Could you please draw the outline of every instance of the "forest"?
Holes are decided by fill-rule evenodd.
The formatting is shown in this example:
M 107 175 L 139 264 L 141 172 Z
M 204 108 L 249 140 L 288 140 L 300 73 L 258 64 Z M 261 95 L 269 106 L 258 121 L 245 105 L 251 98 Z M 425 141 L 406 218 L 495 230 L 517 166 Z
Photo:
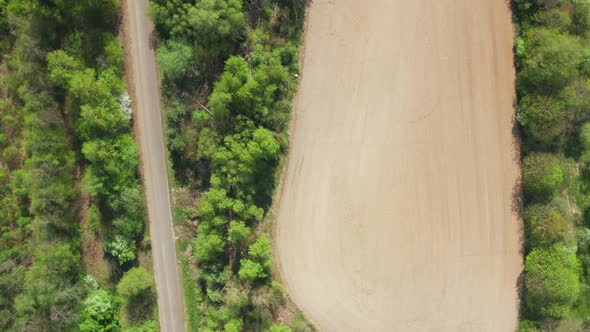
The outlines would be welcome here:
M 139 159 L 132 128 L 132 113 L 124 79 L 123 51 L 119 35 L 120 5 L 118 0 L 88 1 L 66 0 L 43 1 L 35 0 L 1 0 L 0 5 L 0 45 L 3 55 L 0 68 L 0 331 L 158 331 L 155 289 L 151 268 L 149 237 L 145 231 L 145 205 L 138 167 Z
M 311 327 L 294 307 L 289 304 L 281 284 L 273 278 L 271 235 L 272 214 L 270 209 L 288 143 L 287 131 L 298 74 L 298 49 L 302 33 L 306 4 L 304 0 L 261 0 L 253 1 L 231 0 L 151 0 L 149 12 L 156 25 L 156 56 L 162 75 L 163 110 L 166 122 L 166 140 L 173 171 L 173 197 L 179 241 L 189 325 L 192 331 L 312 331 Z
M 522 178 L 524 233 L 524 279 L 522 290 L 520 332 L 544 331 L 579 331 L 590 326 L 590 277 L 588 273 L 590 265 L 590 47 L 590 7 L 588 1 L 561 0 L 514 0 L 512 4 L 516 26 L 515 55 L 518 103 L 517 120 L 521 132 Z

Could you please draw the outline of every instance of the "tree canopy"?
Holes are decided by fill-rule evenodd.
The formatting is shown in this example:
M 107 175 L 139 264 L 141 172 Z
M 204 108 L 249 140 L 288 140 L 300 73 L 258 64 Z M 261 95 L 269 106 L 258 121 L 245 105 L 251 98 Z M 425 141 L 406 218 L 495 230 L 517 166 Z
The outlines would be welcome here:
M 580 264 L 575 254 L 559 244 L 548 248 L 539 248 L 535 249 L 527 256 L 525 266 L 525 299 L 527 307 L 531 312 L 538 313 L 544 317 L 560 318 L 565 316 L 569 311 L 570 307 L 580 294 L 580 283 L 579 278 L 580 268 Z

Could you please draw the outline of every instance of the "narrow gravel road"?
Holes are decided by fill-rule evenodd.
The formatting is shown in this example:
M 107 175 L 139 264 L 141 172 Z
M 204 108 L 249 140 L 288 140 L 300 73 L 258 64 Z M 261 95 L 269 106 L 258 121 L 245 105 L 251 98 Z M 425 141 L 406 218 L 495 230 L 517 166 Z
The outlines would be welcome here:
M 160 110 L 160 100 L 154 52 L 150 44 L 150 36 L 152 29 L 152 25 L 146 14 L 147 0 L 127 0 L 125 4 L 127 8 L 125 17 L 128 53 L 131 61 L 132 74 L 135 91 L 134 106 L 141 149 L 146 196 L 149 217 L 155 275 L 158 296 L 159 316 L 161 331 L 166 332 L 184 331 L 184 315 L 176 260 L 175 243 L 171 211 L 162 125 Z

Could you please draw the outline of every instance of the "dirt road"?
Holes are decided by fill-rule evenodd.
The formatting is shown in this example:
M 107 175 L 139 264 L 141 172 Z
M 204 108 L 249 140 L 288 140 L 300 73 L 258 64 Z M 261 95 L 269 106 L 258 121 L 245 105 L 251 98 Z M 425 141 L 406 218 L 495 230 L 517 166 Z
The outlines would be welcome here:
M 513 34 L 507 0 L 314 0 L 310 6 L 305 41 L 304 64 L 294 116 L 289 158 L 276 226 L 275 256 L 290 296 L 322 331 L 469 331 L 510 332 L 516 329 L 518 304 L 517 281 L 521 268 L 520 248 L 521 222 L 513 211 L 513 194 L 518 175 L 518 154 L 512 134 L 515 96 L 512 54 Z
M 160 109 L 160 100 L 154 52 L 150 45 L 151 24 L 145 12 L 149 0 L 126 0 L 126 26 L 128 54 L 131 59 L 133 81 L 135 90 L 135 95 L 133 107 L 136 117 L 142 159 L 145 191 L 150 223 L 150 232 L 157 289 L 160 329 L 164 332 L 184 331 L 184 317 L 177 265 L 174 234 L 172 221 L 163 133 Z

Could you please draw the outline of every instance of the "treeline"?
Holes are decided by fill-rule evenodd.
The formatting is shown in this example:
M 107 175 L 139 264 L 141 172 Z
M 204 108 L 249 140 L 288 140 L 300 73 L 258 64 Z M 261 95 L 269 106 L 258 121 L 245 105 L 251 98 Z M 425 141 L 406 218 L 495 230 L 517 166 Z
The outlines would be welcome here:
M 44 1 L 36 0 L 0 0 L 1 46 L 5 55 L 1 65 L 0 136 L 1 155 L 0 160 L 0 329 L 22 331 L 118 331 L 124 327 L 130 331 L 156 331 L 157 323 L 153 321 L 154 288 L 152 275 L 137 266 L 137 243 L 143 239 L 145 214 L 143 192 L 139 181 L 137 149 L 131 133 L 131 112 L 122 77 L 123 67 L 122 49 L 117 39 L 119 0 L 87 1 L 65 0 Z M 108 261 L 98 263 L 110 265 L 108 277 L 92 275 L 82 263 L 87 247 L 94 241 L 104 237 L 104 243 L 99 242 L 94 254 L 101 258 L 104 251 Z
M 272 280 L 271 241 L 260 224 L 270 206 L 278 175 L 277 168 L 287 148 L 287 129 L 298 72 L 298 44 L 302 32 L 306 0 L 263 0 L 253 1 L 231 0 L 152 0 L 150 10 L 157 28 L 157 59 L 163 74 L 163 96 L 167 127 L 167 142 L 177 183 L 190 189 L 198 198 L 195 208 L 187 208 L 183 213 L 196 222 L 190 255 L 198 267 L 196 275 L 184 283 L 196 283 L 197 287 L 184 285 L 195 292 L 186 294 L 186 298 L 199 297 L 194 306 L 188 298 L 190 326 L 193 331 L 288 331 L 309 329 L 302 318 L 284 321 L 292 326 L 275 324 L 286 301 L 282 285 Z
M 517 120 L 522 130 L 522 189 L 524 197 L 525 255 L 524 279 L 520 331 L 547 331 L 551 330 L 578 331 L 590 327 L 590 288 L 588 270 L 590 262 L 590 9 L 588 0 L 513 0 L 513 11 L 517 27 L 517 36 L 515 46 L 518 104 Z

